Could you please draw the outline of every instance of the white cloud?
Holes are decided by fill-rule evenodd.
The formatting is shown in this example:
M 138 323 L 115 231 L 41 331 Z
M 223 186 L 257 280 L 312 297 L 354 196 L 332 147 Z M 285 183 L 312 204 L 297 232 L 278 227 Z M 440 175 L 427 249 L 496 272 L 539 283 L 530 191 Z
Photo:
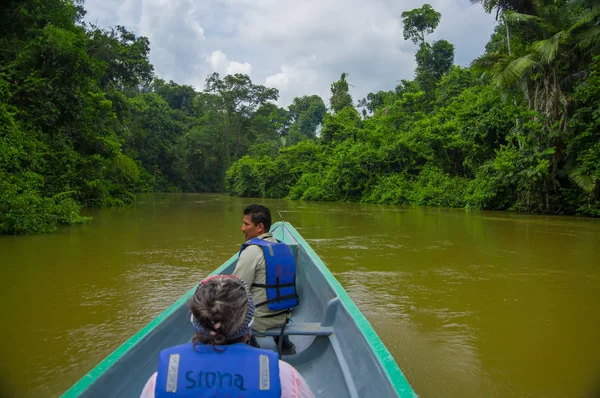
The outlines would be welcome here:
M 124 0 L 86 0 L 85 6 L 89 13 L 86 19 L 104 25 L 124 24 L 138 34 L 149 37 L 151 44 L 151 60 L 159 77 L 202 88 L 207 74 L 217 70 L 220 74 L 235 73 L 251 74 L 254 83 L 265 84 L 280 89 L 280 105 L 288 105 L 295 96 L 318 94 L 328 104 L 330 84 L 344 72 L 349 73 L 348 81 L 352 84 L 351 93 L 356 101 L 372 91 L 393 89 L 400 79 L 412 79 L 414 75 L 416 46 L 412 42 L 403 40 L 401 12 L 422 6 L 422 0 L 406 0 L 400 3 L 390 0 L 312 0 L 294 1 L 264 0 Z M 469 0 L 436 0 L 429 3 L 442 14 L 441 24 L 427 40 L 446 39 L 455 45 L 455 62 L 463 66 L 482 53 L 494 26 L 494 17 L 485 13 L 480 5 L 472 5 Z
M 280 90 L 287 90 L 289 86 L 290 80 L 295 78 L 298 74 L 296 68 L 285 65 L 281 66 L 281 72 L 267 77 L 265 81 L 265 86 L 277 88 Z
M 344 72 L 349 73 L 348 81 L 352 84 L 351 93 L 355 102 L 372 91 L 393 89 L 401 79 L 412 79 L 414 75 L 416 46 L 403 38 L 402 11 L 422 6 L 420 2 L 409 0 L 402 4 L 386 0 L 372 0 L 368 2 L 357 0 L 305 0 L 301 2 L 277 2 L 265 0 L 254 1 L 250 7 L 247 0 L 229 1 L 232 6 L 244 6 L 239 18 L 238 39 L 244 48 L 264 48 L 272 50 L 267 59 L 272 60 L 269 64 L 253 62 L 257 76 L 263 69 L 262 64 L 271 70 L 265 76 L 265 85 L 272 85 L 280 90 L 280 103 L 287 104 L 296 96 L 308 94 L 320 94 L 327 104 L 330 95 L 329 86 Z M 483 12 L 480 6 L 470 4 L 468 0 L 441 0 L 434 7 L 442 12 L 442 22 L 438 28 L 440 37 L 433 36 L 428 40 L 447 39 L 455 44 L 457 63 L 464 65 L 481 53 L 493 29 L 493 18 Z
M 149 38 L 151 47 L 150 60 L 155 66 L 156 72 L 161 78 L 189 84 L 194 83 L 198 84 L 196 77 L 197 72 L 205 63 L 203 55 L 208 44 L 205 39 L 204 31 L 196 17 L 193 0 L 142 0 L 139 21 L 139 34 Z
M 209 57 L 209 62 L 211 66 L 213 72 L 217 72 L 222 75 L 234 74 L 238 73 L 245 74 L 251 76 L 252 70 L 251 64 L 246 62 L 242 63 L 234 61 L 228 61 L 226 54 L 219 50 L 215 50 L 217 51 L 213 51 Z
M 250 76 L 252 71 L 252 69 L 251 64 L 247 63 L 248 62 L 241 63 L 233 61 L 231 63 L 230 61 L 227 70 L 227 74 L 233 74 L 238 73 L 245 74 Z
M 318 74 L 318 64 L 317 57 L 314 55 L 303 60 L 300 60 L 296 65 L 284 64 L 280 66 L 280 71 L 265 78 L 264 85 L 268 87 L 273 87 L 279 89 L 280 97 L 277 103 L 281 106 L 286 106 L 290 104 L 295 96 L 309 95 L 318 94 L 326 103 L 329 93 L 329 86 L 322 86 L 320 83 L 320 78 Z
M 209 62 L 210 62 L 212 70 L 216 72 L 222 73 L 226 70 L 228 66 L 228 62 L 227 58 L 225 54 L 219 50 L 215 50 L 210 56 Z

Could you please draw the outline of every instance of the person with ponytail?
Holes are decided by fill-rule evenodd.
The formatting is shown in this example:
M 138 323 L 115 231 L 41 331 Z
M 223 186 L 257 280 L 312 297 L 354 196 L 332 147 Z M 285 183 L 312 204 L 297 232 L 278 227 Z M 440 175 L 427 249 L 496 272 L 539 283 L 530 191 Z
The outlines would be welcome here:
M 312 398 L 313 394 L 303 378 L 296 369 L 287 363 L 278 359 L 278 354 L 274 351 L 252 347 L 248 345 L 254 320 L 255 307 L 252 295 L 244 281 L 234 275 L 218 275 L 204 279 L 199 285 L 190 301 L 191 319 L 195 332 L 191 342 L 162 350 L 159 354 L 158 370 L 149 378 L 139 398 L 188 397 L 283 397 Z

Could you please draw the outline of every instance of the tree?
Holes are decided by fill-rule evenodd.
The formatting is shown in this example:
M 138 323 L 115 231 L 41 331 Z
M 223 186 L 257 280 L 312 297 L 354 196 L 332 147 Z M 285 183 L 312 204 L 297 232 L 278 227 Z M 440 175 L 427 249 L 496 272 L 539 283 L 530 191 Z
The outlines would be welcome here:
M 291 121 L 290 132 L 293 130 L 298 132 L 302 136 L 306 138 L 312 139 L 316 138 L 316 128 L 322 123 L 323 118 L 327 111 L 326 107 L 322 99 L 317 95 L 310 95 L 312 96 L 295 97 L 293 102 L 289 107 L 289 113 Z
M 115 29 L 103 30 L 92 25 L 92 30 L 87 32 L 88 40 L 88 54 L 96 59 L 101 60 L 104 65 L 104 72 L 100 80 L 101 87 L 118 89 L 133 88 L 150 83 L 153 76 L 153 66 L 149 63 L 148 58 L 150 47 L 148 38 L 142 36 L 138 37 L 124 27 L 119 25 Z
M 531 164 L 531 157 L 540 153 L 545 154 L 544 163 L 536 161 L 528 168 L 538 170 L 545 164 L 544 172 L 539 174 L 539 184 L 533 185 L 538 201 L 537 207 L 549 212 L 561 192 L 569 185 L 566 175 L 582 189 L 593 185 L 586 185 L 581 173 L 572 169 L 567 173 L 561 170 L 565 164 L 574 163 L 573 153 L 568 150 L 570 145 L 569 118 L 573 108 L 569 104 L 575 97 L 571 94 L 578 83 L 584 83 L 589 75 L 589 66 L 593 55 L 599 50 L 600 26 L 596 23 L 600 18 L 600 6 L 589 1 L 536 3 L 532 16 L 507 10 L 502 13 L 502 20 L 507 29 L 505 46 L 498 39 L 493 49 L 475 61 L 474 65 L 486 75 L 491 76 L 493 82 L 501 91 L 506 99 L 510 99 L 515 105 L 522 104 L 531 111 L 530 120 L 520 124 L 513 137 L 519 154 L 531 153 L 530 159 L 525 159 L 521 165 Z M 512 29 L 512 38 L 509 43 L 508 24 Z M 536 128 L 525 128 L 534 124 Z M 571 159 L 567 158 L 571 152 Z
M 359 113 L 352 107 L 346 107 L 338 113 L 334 115 L 329 114 L 325 115 L 323 126 L 321 133 L 323 143 L 341 142 L 351 138 L 355 138 L 359 130 L 362 126 L 362 122 Z
M 600 216 L 600 140 L 598 136 L 600 129 L 600 113 L 597 106 L 600 102 L 600 55 L 596 55 L 590 67 L 590 75 L 587 81 L 576 88 L 574 96 L 574 113 L 568 124 L 573 136 L 567 144 L 566 153 L 567 163 L 566 167 L 569 177 L 584 194 L 579 194 L 578 190 L 575 190 L 573 211 L 592 216 Z
M 435 41 L 431 47 L 428 43 L 423 43 L 416 55 L 417 64 L 415 81 L 418 82 L 422 90 L 431 96 L 433 96 L 436 86 L 444 74 L 448 72 L 453 64 L 454 56 L 454 46 L 445 40 Z
M 270 100 L 277 100 L 279 96 L 278 90 L 260 85 L 254 85 L 248 75 L 240 74 L 228 75 L 221 79 L 218 73 L 216 72 L 207 77 L 205 85 L 205 91 L 209 93 L 214 93 L 220 96 L 223 107 L 226 112 L 237 113 L 243 116 L 248 117 L 261 105 Z
M 258 108 L 252 115 L 247 124 L 247 132 L 246 136 L 249 147 L 257 144 L 261 145 L 268 142 L 273 144 L 280 145 L 281 141 L 280 139 L 283 131 L 287 132 L 290 117 L 288 112 L 284 109 L 279 107 L 272 103 L 265 103 Z
M 331 87 L 332 96 L 330 100 L 331 107 L 334 111 L 336 113 L 340 112 L 344 107 L 352 106 L 352 98 L 349 92 L 349 86 L 346 80 L 347 73 L 342 73 L 340 79 L 332 84 Z
M 164 99 L 171 108 L 177 110 L 181 110 L 189 114 L 193 114 L 196 116 L 194 108 L 194 100 L 197 95 L 196 91 L 190 85 L 180 85 L 172 81 L 168 83 L 161 79 L 154 79 L 152 83 L 152 90 Z
M 440 40 L 435 42 L 431 45 L 425 41 L 425 33 L 432 33 L 440 22 L 441 14 L 435 10 L 430 5 L 426 4 L 422 7 L 401 13 L 404 23 L 404 36 L 405 40 L 411 39 L 415 44 L 419 44 L 419 49 L 416 54 L 417 65 L 415 82 L 419 85 L 420 89 L 426 94 L 425 99 L 430 103 L 433 99 L 436 86 L 442 76 L 450 70 L 454 60 L 454 48 L 452 44 L 445 40 Z
M 206 78 L 205 91 L 216 95 L 215 99 L 219 110 L 219 119 L 218 125 L 222 133 L 222 139 L 220 147 L 225 167 L 224 171 L 230 166 L 232 161 L 241 157 L 247 146 L 244 146 L 243 125 L 258 107 L 270 100 L 277 100 L 279 96 L 278 89 L 253 84 L 249 76 L 242 74 L 228 75 L 221 79 L 218 73 L 214 73 Z
M 131 36 L 123 30 L 112 36 L 100 31 L 89 31 L 82 22 L 83 9 L 68 1 L 50 0 L 42 2 L 25 0 L 4 2 L 1 7 L 0 42 L 0 87 L 2 103 L 0 114 L 0 196 L 0 232 L 23 233 L 54 230 L 58 224 L 70 224 L 84 220 L 79 214 L 81 206 L 106 206 L 131 202 L 140 172 L 135 161 L 123 153 L 118 132 L 122 129 L 113 99 L 121 95 L 116 91 L 137 84 L 134 79 L 148 72 L 147 41 Z M 112 52 L 99 54 L 99 49 L 110 47 Z
M 425 4 L 421 8 L 417 8 L 410 11 L 404 11 L 401 15 L 404 25 L 403 35 L 405 40 L 411 39 L 416 44 L 421 44 L 425 43 L 425 33 L 429 34 L 433 32 L 438 25 L 441 17 L 441 14 L 432 8 L 429 4 Z
M 436 106 L 446 106 L 465 90 L 473 86 L 484 84 L 477 76 L 473 69 L 469 68 L 465 68 L 458 66 L 452 66 L 448 73 L 443 76 L 436 88 Z
M 147 178 L 152 190 L 167 191 L 171 185 L 175 185 L 178 177 L 173 168 L 173 162 L 176 157 L 174 150 L 175 144 L 185 130 L 184 124 L 177 120 L 175 111 L 169 107 L 165 100 L 155 93 L 142 94 L 128 100 L 128 106 L 130 113 L 126 119 L 127 131 L 123 138 L 125 139 L 124 150 L 133 157 L 139 161 L 148 174 Z
M 537 8 L 538 17 L 506 11 L 506 23 L 518 24 L 526 43 L 522 52 L 512 53 L 509 46 L 506 54 L 501 50 L 490 52 L 474 61 L 474 65 L 487 74 L 491 75 L 496 85 L 509 97 L 520 91 L 529 108 L 544 116 L 543 124 L 548 128 L 555 125 L 561 129 L 566 131 L 568 118 L 568 101 L 566 93 L 591 61 L 591 57 L 598 48 L 600 33 L 600 26 L 596 23 L 600 17 L 600 9 L 597 5 L 575 9 L 570 13 L 565 13 L 560 5 L 551 4 Z
M 534 6 L 535 2 L 532 0 L 470 0 L 474 4 L 481 3 L 484 9 L 487 13 L 491 13 L 496 8 L 496 21 L 499 15 L 506 11 L 514 11 L 520 13 L 531 14 L 534 10 Z
M 176 155 L 173 160 L 173 167 L 176 171 L 177 175 L 180 179 L 179 183 L 182 190 L 188 192 L 212 192 L 221 190 L 223 186 L 223 182 L 220 178 L 221 172 L 223 165 L 218 152 L 214 150 L 218 147 L 218 132 L 211 125 L 206 126 L 198 126 L 194 127 L 178 138 L 174 147 Z
M 358 106 L 363 108 L 362 112 L 364 117 L 368 116 L 367 115 L 367 111 L 372 113 L 373 112 L 380 107 L 384 105 L 385 97 L 387 93 L 383 91 L 380 91 L 376 93 L 368 93 L 366 97 L 358 101 Z

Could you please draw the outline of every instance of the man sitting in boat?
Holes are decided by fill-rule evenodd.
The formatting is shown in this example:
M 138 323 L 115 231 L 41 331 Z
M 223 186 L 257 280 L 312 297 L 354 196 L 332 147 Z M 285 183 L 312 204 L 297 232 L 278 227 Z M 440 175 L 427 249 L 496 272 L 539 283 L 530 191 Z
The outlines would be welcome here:
M 254 301 L 246 284 L 239 278 L 229 275 L 216 275 L 205 279 L 199 285 L 190 303 L 191 319 L 195 332 L 192 342 L 162 350 L 159 355 L 158 371 L 152 375 L 145 386 L 139 398 L 216 397 L 290 397 L 312 398 L 313 394 L 303 378 L 292 366 L 278 359 L 278 355 L 274 351 L 252 347 L 248 345 L 255 313 Z
M 289 246 L 279 242 L 269 233 L 271 225 L 271 217 L 270 210 L 265 206 L 254 204 L 245 208 L 241 229 L 246 240 L 241 249 L 233 274 L 244 280 L 249 287 L 256 303 L 256 317 L 253 329 L 260 332 L 274 328 L 280 328 L 286 324 L 291 311 L 298 303 L 295 281 L 296 273 L 294 256 Z M 275 342 L 280 347 L 282 356 L 294 353 L 295 345 L 290 341 L 288 336 L 283 336 L 281 343 L 278 337 L 274 337 Z

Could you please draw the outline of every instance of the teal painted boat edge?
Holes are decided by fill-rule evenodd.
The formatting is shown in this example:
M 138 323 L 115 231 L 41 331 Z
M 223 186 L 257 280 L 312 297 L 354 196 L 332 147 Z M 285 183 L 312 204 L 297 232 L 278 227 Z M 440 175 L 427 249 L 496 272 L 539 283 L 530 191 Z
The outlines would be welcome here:
M 91 370 L 60 397 L 63 398 L 71 398 L 76 397 L 83 393 L 97 379 L 104 373 L 122 356 L 145 337 L 151 333 L 157 325 L 167 318 L 190 299 L 197 288 L 197 284 L 187 292 L 144 327 L 122 344 Z M 231 263 L 237 259 L 237 252 L 219 267 L 209 274 L 208 276 L 219 274 L 228 267 Z
M 349 296 L 343 287 L 312 248 L 306 241 L 290 223 L 286 222 L 285 228 L 290 232 L 296 240 L 306 251 L 332 287 L 358 326 L 395 389 L 401 397 L 418 397 L 391 354 L 381 340 L 369 322 Z M 273 225 L 275 227 L 279 222 Z

